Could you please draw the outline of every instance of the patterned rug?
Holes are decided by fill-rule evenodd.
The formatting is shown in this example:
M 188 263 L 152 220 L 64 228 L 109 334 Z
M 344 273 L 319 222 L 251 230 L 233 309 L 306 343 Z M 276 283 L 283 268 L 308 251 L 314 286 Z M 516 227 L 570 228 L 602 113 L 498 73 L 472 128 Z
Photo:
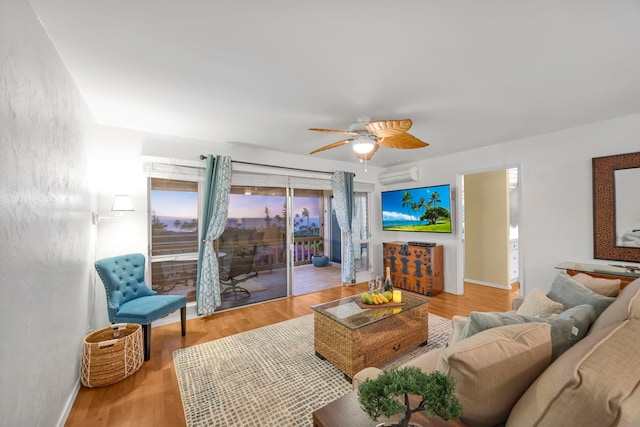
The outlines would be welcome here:
M 221 426 L 227 427 L 306 426 L 312 426 L 312 412 L 349 392 L 352 388 L 341 372 L 330 363 L 315 356 L 313 344 L 313 314 L 175 351 L 173 355 L 186 421 L 187 427 Z M 385 366 L 396 365 L 416 355 L 444 345 L 448 338 L 451 328 L 451 320 L 429 314 L 429 341 L 427 345 L 413 350 Z

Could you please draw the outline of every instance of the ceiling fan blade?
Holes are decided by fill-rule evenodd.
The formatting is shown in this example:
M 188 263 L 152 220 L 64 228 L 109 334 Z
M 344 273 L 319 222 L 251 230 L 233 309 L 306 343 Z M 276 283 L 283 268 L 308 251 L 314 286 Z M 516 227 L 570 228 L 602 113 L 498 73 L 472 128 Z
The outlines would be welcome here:
M 309 128 L 309 130 L 314 131 L 329 133 L 341 134 L 350 135 L 358 135 L 358 132 L 351 131 L 347 130 L 336 130 L 332 129 L 314 128 Z
M 384 138 L 405 133 L 410 129 L 412 125 L 412 121 L 409 119 L 405 119 L 401 120 L 386 120 L 374 121 L 366 124 L 365 128 L 368 132 L 376 134 L 380 137 Z
M 351 138 L 349 139 L 342 140 L 331 144 L 326 145 L 311 152 L 308 154 L 312 154 L 341 146 L 351 142 L 352 140 Z
M 377 151 L 380 145 L 376 144 L 375 144 L 372 150 L 368 153 L 358 153 L 354 151 L 354 155 L 361 160 L 364 160 L 369 161 Z
M 377 142 L 378 144 L 388 148 L 403 149 L 412 149 L 425 147 L 429 145 L 428 143 L 424 142 L 419 139 L 408 133 L 403 133 L 393 136 L 386 137 L 382 140 Z

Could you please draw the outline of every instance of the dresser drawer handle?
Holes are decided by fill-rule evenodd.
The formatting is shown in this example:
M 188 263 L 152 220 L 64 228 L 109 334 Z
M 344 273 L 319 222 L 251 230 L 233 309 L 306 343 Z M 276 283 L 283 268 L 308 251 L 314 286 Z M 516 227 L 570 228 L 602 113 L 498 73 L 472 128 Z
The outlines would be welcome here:
M 395 345 L 391 348 L 395 351 L 397 351 L 401 348 L 401 344 L 400 343 Z

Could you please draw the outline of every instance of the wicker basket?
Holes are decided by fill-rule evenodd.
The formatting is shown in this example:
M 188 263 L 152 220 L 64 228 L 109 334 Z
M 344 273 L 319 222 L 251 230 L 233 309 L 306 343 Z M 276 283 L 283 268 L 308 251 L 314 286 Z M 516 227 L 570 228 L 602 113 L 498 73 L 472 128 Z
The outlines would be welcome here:
M 87 387 L 98 387 L 113 384 L 126 378 L 136 372 L 142 365 L 144 361 L 144 351 L 142 331 L 140 324 L 115 324 L 96 331 L 86 336 L 84 340 L 81 376 L 81 384 Z

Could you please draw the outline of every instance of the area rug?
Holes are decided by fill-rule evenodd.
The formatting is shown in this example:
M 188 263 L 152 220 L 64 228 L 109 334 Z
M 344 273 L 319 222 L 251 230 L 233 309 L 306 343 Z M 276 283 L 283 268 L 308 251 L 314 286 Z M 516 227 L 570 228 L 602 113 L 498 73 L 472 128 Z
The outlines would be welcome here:
M 176 351 L 173 356 L 187 427 L 222 426 L 229 427 L 304 426 L 312 426 L 312 412 L 349 392 L 353 388 L 341 372 L 326 360 L 322 360 L 315 355 L 313 344 L 313 314 L 301 317 Z M 429 342 L 394 361 L 399 363 L 416 355 L 444 345 L 452 328 L 449 320 L 429 314 Z

